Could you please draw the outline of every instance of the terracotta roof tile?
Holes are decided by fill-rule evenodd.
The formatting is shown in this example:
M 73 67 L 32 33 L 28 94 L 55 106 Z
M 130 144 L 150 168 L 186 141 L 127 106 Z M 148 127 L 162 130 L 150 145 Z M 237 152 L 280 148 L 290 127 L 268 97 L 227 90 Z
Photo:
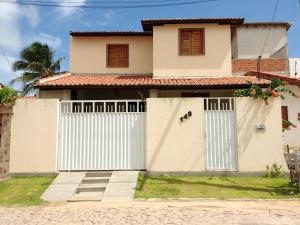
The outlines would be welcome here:
M 250 71 L 246 73 L 245 76 L 252 76 L 261 77 L 259 78 L 270 80 L 278 78 L 291 84 L 295 85 L 300 86 L 300 79 L 298 78 L 294 78 L 286 76 L 275 74 L 274 74 L 263 72 Z
M 152 77 L 152 75 L 109 74 L 75 74 L 67 73 L 67 74 L 41 79 L 35 87 L 42 88 L 46 88 L 77 87 L 107 87 L 111 86 L 126 87 L 151 87 L 155 88 L 164 87 L 207 87 L 230 86 L 247 86 L 249 81 L 258 84 L 262 85 L 270 83 L 270 81 L 249 76 L 230 76 L 226 77 L 206 78 L 161 78 L 157 79 Z

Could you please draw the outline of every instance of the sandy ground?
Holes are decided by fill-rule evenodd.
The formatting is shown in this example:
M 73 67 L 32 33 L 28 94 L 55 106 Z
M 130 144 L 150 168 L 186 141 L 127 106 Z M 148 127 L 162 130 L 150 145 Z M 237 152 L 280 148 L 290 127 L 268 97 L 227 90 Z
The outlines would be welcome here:
M 300 201 L 228 201 L 206 200 L 183 202 L 178 201 L 174 202 L 149 202 L 151 201 L 142 202 L 111 203 L 89 202 L 53 204 L 45 206 L 31 207 L 0 207 L 0 224 L 7 225 L 11 224 L 15 225 L 22 224 L 43 224 L 47 225 L 58 224 L 129 224 L 147 225 L 162 224 L 200 224 L 217 225 L 215 224 L 230 225 L 238 224 L 247 225 L 264 225 L 268 224 L 293 225 L 300 225 Z

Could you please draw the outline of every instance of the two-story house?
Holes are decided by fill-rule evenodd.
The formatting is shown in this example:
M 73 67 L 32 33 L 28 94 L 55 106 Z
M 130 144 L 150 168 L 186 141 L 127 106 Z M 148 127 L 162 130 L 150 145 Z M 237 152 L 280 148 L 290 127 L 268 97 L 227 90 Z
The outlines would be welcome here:
M 287 40 L 286 33 L 291 24 L 287 23 L 244 23 L 244 19 L 238 18 L 223 18 L 219 19 L 170 19 L 142 20 L 143 32 L 70 32 L 70 72 L 63 75 L 41 80 L 37 86 L 40 98 L 57 97 L 61 99 L 83 100 L 92 99 L 135 99 L 146 98 L 150 96 L 165 97 L 181 97 L 193 96 L 212 97 L 233 96 L 233 89 L 244 87 L 249 79 L 253 82 L 260 82 L 252 78 L 247 78 L 240 76 L 249 71 L 257 69 L 257 60 L 269 30 L 271 34 L 263 53 L 259 71 L 281 73 L 285 74 L 288 70 L 287 49 Z
M 40 80 L 37 85 L 37 102 L 51 98 L 60 99 L 57 120 L 57 142 L 52 143 L 56 150 L 48 153 L 52 158 L 57 159 L 53 170 L 112 170 L 133 169 L 155 171 L 191 172 L 216 171 L 263 172 L 266 166 L 276 162 L 284 166 L 280 108 L 280 99 L 271 100 L 268 106 L 262 101 L 245 98 L 234 98 L 234 90 L 249 86 L 249 82 L 264 86 L 268 85 L 271 81 L 253 76 L 244 76 L 248 71 L 257 70 L 257 56 L 262 55 L 259 71 L 286 74 L 288 69 L 286 33 L 290 23 L 245 23 L 243 18 L 197 18 L 195 19 L 152 19 L 142 20 L 143 31 L 116 31 L 70 32 L 70 55 L 69 72 Z M 271 33 L 263 52 L 261 53 L 268 31 Z M 43 102 L 39 107 L 51 107 Z M 20 113 L 25 105 L 19 107 Z

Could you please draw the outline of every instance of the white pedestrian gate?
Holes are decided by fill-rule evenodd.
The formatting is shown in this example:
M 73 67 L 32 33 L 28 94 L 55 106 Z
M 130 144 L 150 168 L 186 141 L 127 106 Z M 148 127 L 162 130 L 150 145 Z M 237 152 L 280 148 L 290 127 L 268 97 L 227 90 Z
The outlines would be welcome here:
M 130 170 L 134 169 L 139 170 L 145 168 L 144 161 L 144 130 L 145 108 L 145 102 L 137 100 L 117 101 L 112 101 L 61 101 L 60 110 L 59 152 L 58 153 L 58 170 L 62 171 L 83 170 Z
M 206 170 L 213 171 L 237 171 L 236 129 L 235 118 L 235 102 L 234 98 L 204 98 L 204 116 L 205 138 L 205 158 Z

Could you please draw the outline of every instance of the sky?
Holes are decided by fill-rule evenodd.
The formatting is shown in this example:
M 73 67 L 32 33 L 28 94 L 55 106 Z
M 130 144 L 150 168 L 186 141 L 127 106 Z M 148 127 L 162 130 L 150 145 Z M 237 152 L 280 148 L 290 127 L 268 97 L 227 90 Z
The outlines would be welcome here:
M 125 9 L 88 9 L 84 8 L 44 7 L 32 5 L 23 5 L 3 3 L 5 1 L 17 2 L 14 0 L 0 0 L 0 83 L 7 84 L 12 79 L 21 74 L 11 71 L 11 65 L 18 57 L 20 51 L 34 41 L 39 41 L 43 43 L 47 43 L 55 52 L 55 57 L 66 57 L 61 65 L 61 71 L 67 71 L 69 60 L 69 31 L 76 31 L 131 30 L 138 31 L 142 30 L 140 19 L 159 18 L 192 18 L 215 17 L 244 17 L 246 22 L 267 21 L 271 21 L 275 6 L 277 0 L 220 0 L 198 4 L 149 8 Z M 280 0 L 274 21 L 288 21 L 293 23 L 288 33 L 289 53 L 289 57 L 300 57 L 300 0 Z M 94 0 L 63 0 L 58 4 L 69 4 L 70 1 L 76 2 L 76 5 L 81 6 L 86 5 L 88 1 L 96 1 Z M 110 0 L 112 2 L 129 1 L 129 0 Z M 143 0 L 130 0 L 137 2 Z M 184 0 L 172 0 L 179 1 L 183 2 Z M 49 0 L 48 2 L 54 1 L 58 0 Z M 194 1 L 192 0 L 186 0 L 188 2 Z M 139 3 L 142 4 L 150 4 L 148 3 Z

